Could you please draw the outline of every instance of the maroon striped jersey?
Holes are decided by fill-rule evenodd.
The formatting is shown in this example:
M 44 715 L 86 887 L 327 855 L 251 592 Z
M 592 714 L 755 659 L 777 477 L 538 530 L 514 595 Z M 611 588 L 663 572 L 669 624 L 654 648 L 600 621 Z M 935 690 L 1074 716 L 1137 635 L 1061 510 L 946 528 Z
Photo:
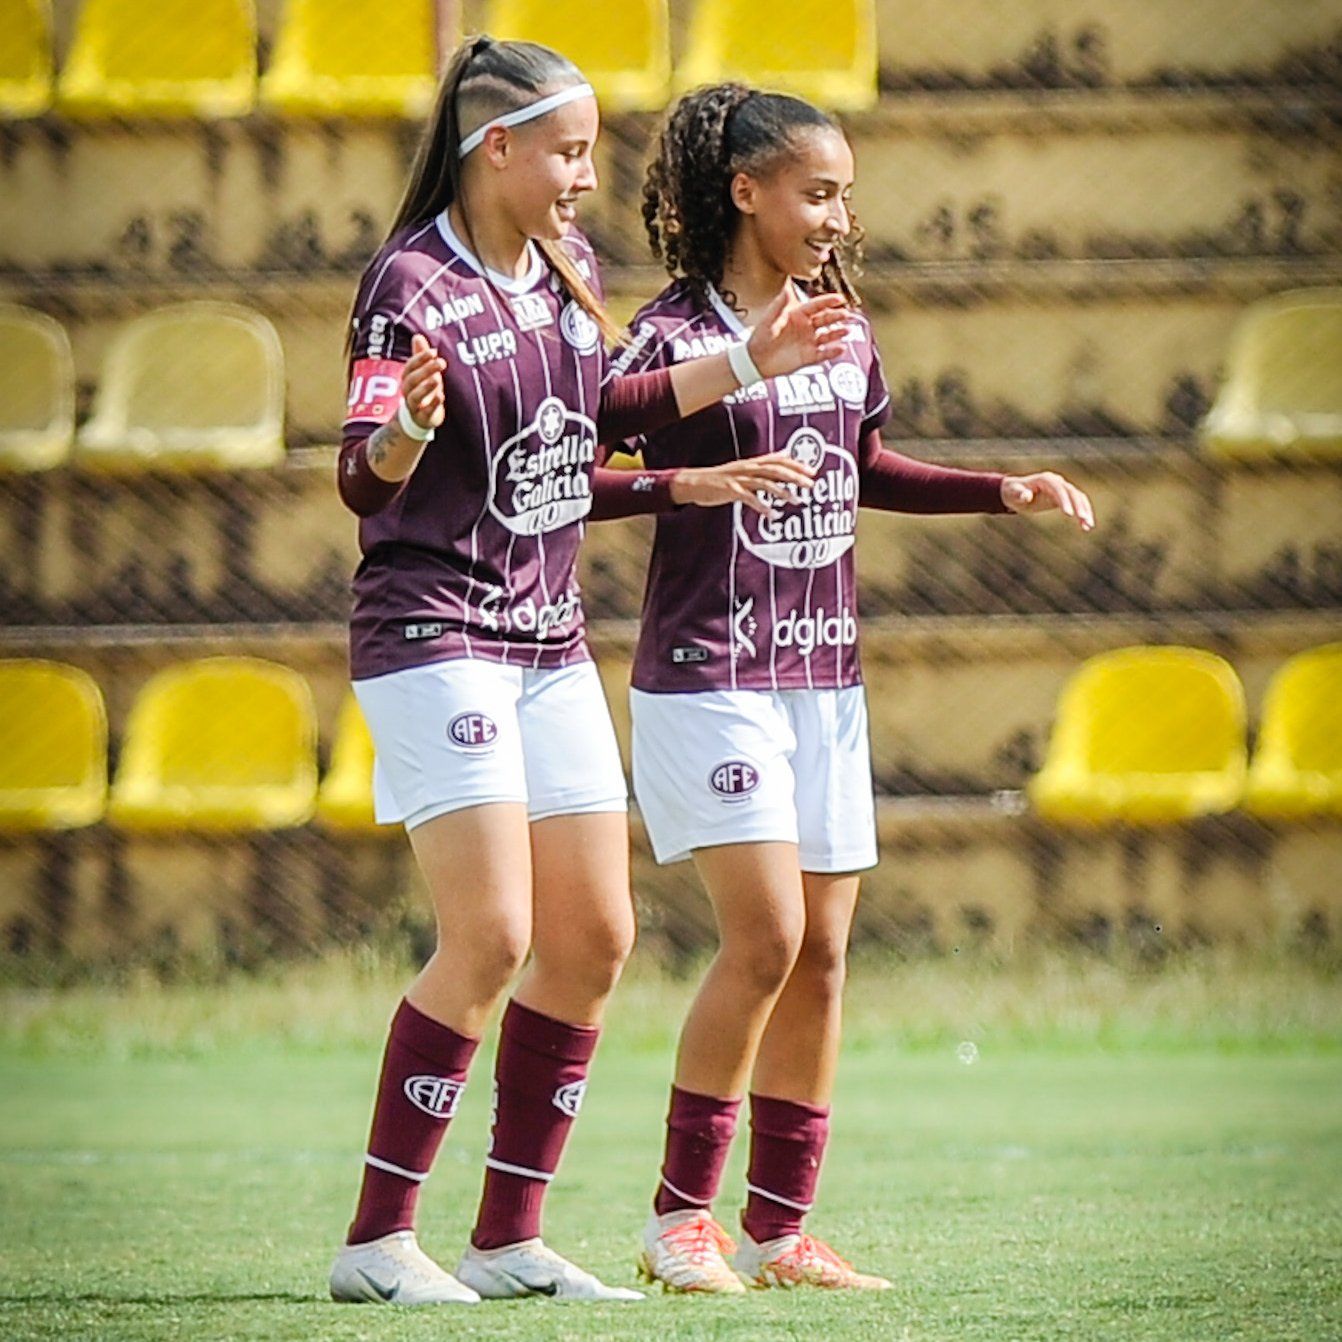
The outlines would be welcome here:
M 435 661 L 470 656 L 539 669 L 588 659 L 575 560 L 591 500 L 601 388 L 609 364 L 599 329 L 587 312 L 570 299 L 541 253 L 532 245 L 527 273 L 520 280 L 486 271 L 443 216 L 399 231 L 378 253 L 363 277 L 354 309 L 352 360 L 341 470 L 353 476 L 360 466 L 355 448 L 398 410 L 400 367 L 410 358 L 413 334 L 423 334 L 445 361 L 446 416 L 412 474 L 384 505 L 359 520 L 361 559 L 353 584 L 351 671 L 356 680 Z M 596 260 L 584 236 L 571 230 L 563 244 L 599 294 Z
M 858 508 L 860 444 L 889 418 L 889 397 L 868 319 L 857 311 L 850 318 L 844 355 L 828 363 L 745 387 L 713 407 L 629 442 L 651 470 L 703 466 L 784 450 L 815 470 L 814 484 L 779 504 L 772 519 L 736 505 L 658 513 L 633 674 L 633 686 L 646 691 L 831 688 L 860 683 L 853 546 Z M 748 335 L 737 315 L 716 292 L 705 309 L 685 283 L 678 280 L 638 313 L 631 325 L 631 343 L 613 365 L 619 374 L 659 368 L 723 350 Z

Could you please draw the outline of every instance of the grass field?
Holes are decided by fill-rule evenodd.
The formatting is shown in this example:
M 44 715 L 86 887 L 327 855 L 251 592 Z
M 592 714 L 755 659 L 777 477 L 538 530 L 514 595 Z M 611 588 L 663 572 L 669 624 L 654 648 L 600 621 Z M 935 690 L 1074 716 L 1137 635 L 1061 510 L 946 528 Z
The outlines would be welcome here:
M 0 995 L 0 1339 L 34 1339 L 518 1339 L 760 1339 L 1045 1342 L 1049 1339 L 1328 1339 L 1342 1337 L 1342 1007 L 1335 974 L 1305 965 L 1197 960 L 1146 973 L 1080 960 L 998 969 L 958 962 L 862 968 L 857 972 L 832 1145 L 814 1227 L 862 1265 L 894 1277 L 897 1289 L 879 1298 L 768 1293 L 722 1302 L 657 1297 L 643 1306 L 563 1307 L 539 1301 L 420 1313 L 334 1305 L 323 1299 L 325 1270 L 352 1205 L 381 1028 L 398 988 L 385 966 L 336 964 L 286 972 L 268 981 L 166 989 L 150 985 Z M 642 972 L 622 989 L 588 1100 L 548 1210 L 551 1243 L 612 1279 L 626 1281 L 656 1166 L 674 1031 L 687 989 Z M 484 1059 L 426 1193 L 422 1232 L 428 1250 L 450 1261 L 465 1239 L 479 1183 L 488 1096 Z M 738 1142 L 719 1212 L 734 1218 L 745 1150 Z M 979 1049 L 972 1065 L 956 1056 L 965 1040 Z

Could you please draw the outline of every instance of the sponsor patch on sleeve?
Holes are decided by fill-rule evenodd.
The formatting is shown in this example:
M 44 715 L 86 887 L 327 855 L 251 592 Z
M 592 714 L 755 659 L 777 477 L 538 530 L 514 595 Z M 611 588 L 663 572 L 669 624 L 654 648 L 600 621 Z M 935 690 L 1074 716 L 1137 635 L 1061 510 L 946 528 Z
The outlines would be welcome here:
M 388 423 L 396 413 L 401 396 L 400 380 L 404 362 L 378 358 L 362 358 L 354 362 L 347 400 L 346 422 L 369 422 L 380 424 Z

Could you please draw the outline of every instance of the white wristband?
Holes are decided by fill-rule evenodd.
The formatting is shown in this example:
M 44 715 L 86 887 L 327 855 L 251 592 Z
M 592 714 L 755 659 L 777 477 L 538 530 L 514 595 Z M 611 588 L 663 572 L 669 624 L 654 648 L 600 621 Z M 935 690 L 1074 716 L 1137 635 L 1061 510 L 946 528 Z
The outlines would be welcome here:
M 753 361 L 745 341 L 728 345 L 727 356 L 731 370 L 743 388 L 765 380 L 764 376 Z
M 434 432 L 432 428 L 423 428 L 415 422 L 408 409 L 406 402 L 402 398 L 397 413 L 397 422 L 402 433 L 407 437 L 418 442 L 425 442 L 432 438 Z

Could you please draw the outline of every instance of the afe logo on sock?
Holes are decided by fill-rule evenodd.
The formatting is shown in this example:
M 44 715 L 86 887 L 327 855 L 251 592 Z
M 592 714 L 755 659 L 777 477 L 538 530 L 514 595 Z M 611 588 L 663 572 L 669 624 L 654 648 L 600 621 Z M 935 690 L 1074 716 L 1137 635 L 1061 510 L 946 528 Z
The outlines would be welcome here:
M 581 1108 L 587 1085 L 587 1081 L 576 1081 L 560 1087 L 555 1093 L 552 1101 L 555 1107 L 571 1118 L 576 1118 Z
M 402 1087 L 406 1098 L 420 1110 L 435 1118 L 450 1119 L 454 1115 L 465 1083 L 446 1078 L 427 1075 L 415 1075 L 407 1078 Z

